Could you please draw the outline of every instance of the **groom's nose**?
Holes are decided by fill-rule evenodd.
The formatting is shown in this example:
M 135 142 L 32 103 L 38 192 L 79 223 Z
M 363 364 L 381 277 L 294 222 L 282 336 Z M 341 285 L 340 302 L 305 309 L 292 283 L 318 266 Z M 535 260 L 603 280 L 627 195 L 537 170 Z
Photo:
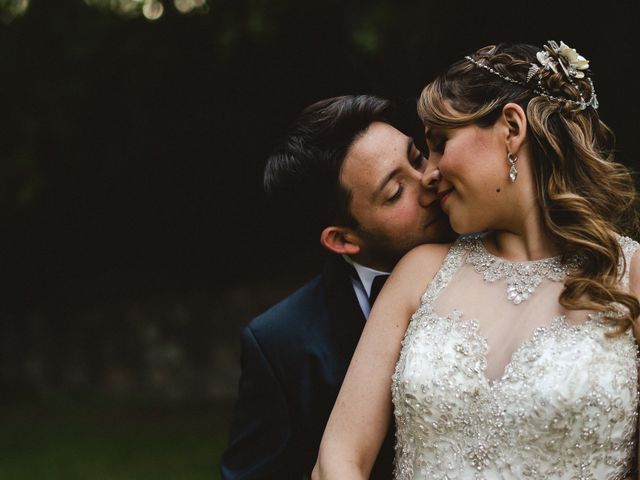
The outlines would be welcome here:
M 427 168 L 423 174 L 421 178 L 421 184 L 423 188 L 433 190 L 437 188 L 438 181 L 440 180 L 441 176 L 440 172 L 438 168 Z
M 420 181 L 421 189 L 420 199 L 419 200 L 420 204 L 423 208 L 427 208 L 437 201 L 437 184 L 440 178 L 440 173 L 438 169 L 427 169 L 423 174 Z

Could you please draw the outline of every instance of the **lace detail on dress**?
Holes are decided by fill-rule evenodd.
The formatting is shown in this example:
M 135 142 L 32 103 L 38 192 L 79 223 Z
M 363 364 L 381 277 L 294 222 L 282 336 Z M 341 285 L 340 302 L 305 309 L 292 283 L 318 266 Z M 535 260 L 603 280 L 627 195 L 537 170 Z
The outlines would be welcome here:
M 477 272 L 483 274 L 485 280 L 491 282 L 505 278 L 507 286 L 507 298 L 516 305 L 528 299 L 545 278 L 556 282 L 563 281 L 569 272 L 579 266 L 576 258 L 570 264 L 563 264 L 560 256 L 535 261 L 523 262 L 512 262 L 495 256 L 488 252 L 479 237 L 474 237 L 469 244 L 469 252 L 466 261 L 475 267 Z
M 515 350 L 500 379 L 491 382 L 486 375 L 488 343 L 480 331 L 477 319 L 467 319 L 459 308 L 446 315 L 437 314 L 432 305 L 473 250 L 472 239 L 456 241 L 421 300 L 420 306 L 412 317 L 392 379 L 392 395 L 397 428 L 395 476 L 397 480 L 416 479 L 584 479 L 622 479 L 630 469 L 635 439 L 638 400 L 637 377 L 637 348 L 630 332 L 614 338 L 605 337 L 610 325 L 592 318 L 580 324 L 571 324 L 561 315 L 550 323 L 535 329 L 532 335 Z

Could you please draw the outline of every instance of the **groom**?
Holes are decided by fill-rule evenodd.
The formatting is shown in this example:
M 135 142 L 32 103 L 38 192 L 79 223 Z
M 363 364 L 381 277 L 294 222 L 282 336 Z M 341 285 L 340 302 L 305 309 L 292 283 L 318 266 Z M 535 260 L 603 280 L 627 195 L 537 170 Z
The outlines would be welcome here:
M 450 239 L 449 223 L 440 209 L 435 192 L 428 187 L 427 161 L 410 138 L 395 127 L 394 112 L 389 101 L 370 95 L 338 97 L 321 101 L 305 109 L 294 124 L 280 149 L 270 157 L 265 172 L 264 182 L 268 195 L 295 218 L 305 219 L 315 229 L 322 245 L 331 253 L 322 272 L 299 290 L 252 321 L 242 334 L 242 372 L 228 447 L 223 456 L 221 469 L 224 480 L 257 479 L 298 479 L 310 477 L 325 426 L 372 304 L 387 275 L 401 256 L 416 245 Z M 390 430 L 370 476 L 375 479 L 388 479 L 392 477 L 393 434 Z

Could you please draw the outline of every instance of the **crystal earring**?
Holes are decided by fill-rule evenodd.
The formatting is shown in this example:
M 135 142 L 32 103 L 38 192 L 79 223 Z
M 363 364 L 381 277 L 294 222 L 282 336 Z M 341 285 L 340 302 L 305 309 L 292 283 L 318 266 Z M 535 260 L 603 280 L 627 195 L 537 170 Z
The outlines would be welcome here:
M 508 152 L 508 157 L 507 157 L 510 164 L 509 177 L 511 182 L 513 183 L 515 182 L 517 178 L 518 172 L 516 168 L 516 163 L 518 159 L 517 155 L 515 155 L 510 152 Z

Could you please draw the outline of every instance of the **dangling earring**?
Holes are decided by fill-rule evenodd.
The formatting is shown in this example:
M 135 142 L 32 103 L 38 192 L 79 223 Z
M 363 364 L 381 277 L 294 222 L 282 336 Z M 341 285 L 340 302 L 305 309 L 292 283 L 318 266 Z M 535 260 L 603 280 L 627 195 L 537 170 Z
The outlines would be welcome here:
M 518 159 L 517 155 L 515 155 L 510 152 L 508 152 L 508 157 L 507 157 L 510 164 L 509 177 L 511 182 L 513 183 L 517 180 L 518 172 L 516 168 L 516 163 Z

